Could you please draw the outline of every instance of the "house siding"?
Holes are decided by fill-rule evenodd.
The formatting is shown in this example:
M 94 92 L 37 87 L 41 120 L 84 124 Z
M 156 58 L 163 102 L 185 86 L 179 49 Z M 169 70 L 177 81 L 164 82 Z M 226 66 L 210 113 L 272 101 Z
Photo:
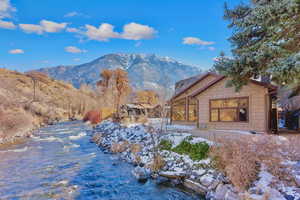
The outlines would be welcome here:
M 227 79 L 225 78 L 198 95 L 196 97 L 199 103 L 198 123 L 200 128 L 218 129 L 227 130 L 244 130 L 260 132 L 268 132 L 268 117 L 269 109 L 268 90 L 261 86 L 251 83 L 243 87 L 240 92 L 235 92 L 235 89 L 232 87 L 225 87 Z M 249 97 L 249 118 L 248 122 L 210 122 L 209 99 L 230 98 L 234 98 L 236 97 Z

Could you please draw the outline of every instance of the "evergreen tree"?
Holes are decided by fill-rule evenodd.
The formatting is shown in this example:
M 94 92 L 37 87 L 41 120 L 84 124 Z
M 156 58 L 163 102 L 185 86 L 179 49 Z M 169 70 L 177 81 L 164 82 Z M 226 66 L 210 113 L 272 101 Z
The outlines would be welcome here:
M 231 10 L 225 3 L 225 10 L 224 19 L 229 21 L 229 27 L 233 29 L 233 33 L 229 40 L 232 45 L 232 57 L 226 57 L 224 54 L 217 58 L 214 67 L 218 71 L 223 74 L 232 78 L 229 85 L 233 85 L 238 90 L 249 81 L 250 78 L 255 78 L 259 76 L 269 76 L 279 85 L 300 85 L 300 0 L 253 0 L 248 4 L 241 4 Z

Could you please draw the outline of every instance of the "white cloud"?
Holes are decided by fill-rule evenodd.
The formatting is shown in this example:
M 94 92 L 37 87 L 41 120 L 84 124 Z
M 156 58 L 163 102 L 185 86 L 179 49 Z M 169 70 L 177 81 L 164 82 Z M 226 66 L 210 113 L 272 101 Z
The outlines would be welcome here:
M 80 30 L 71 28 L 66 31 L 80 33 L 88 37 L 88 39 L 92 40 L 105 41 L 109 41 L 109 39 L 115 38 L 131 40 L 134 40 L 149 39 L 154 37 L 156 32 L 152 27 L 145 25 L 135 23 L 131 23 L 124 25 L 122 34 L 114 31 L 114 26 L 110 24 L 106 23 L 102 23 L 98 28 L 94 26 L 90 25 L 85 25 L 86 31 L 86 32 L 81 33 Z
M 89 16 L 85 14 L 79 12 L 73 11 L 71 12 L 70 12 L 64 15 L 65 18 L 76 17 L 80 17 L 89 18 Z
M 100 28 L 97 28 L 91 25 L 86 25 L 87 32 L 85 34 L 89 39 L 101 41 L 107 41 L 111 38 L 118 38 L 119 36 L 120 35 L 116 32 L 114 32 L 114 26 L 110 24 L 106 23 L 102 23 L 99 27 Z
M 215 42 L 204 41 L 196 37 L 187 37 L 183 38 L 183 44 L 190 45 L 196 45 L 205 46 L 214 44 Z
M 74 58 L 73 61 L 78 62 L 82 59 L 79 58 Z
M 80 15 L 80 13 L 73 11 L 74 12 L 70 12 L 64 15 L 64 17 L 72 17 Z
M 11 54 L 22 54 L 25 52 L 21 49 L 13 49 L 8 52 Z
M 11 17 L 11 13 L 16 11 L 16 8 L 11 5 L 10 0 L 0 0 L 0 19 L 6 18 L 10 18 Z
M 16 27 L 16 25 L 12 22 L 4 21 L 0 19 L 0 28 L 9 29 L 15 29 Z
M 217 49 L 214 47 L 208 47 L 208 50 L 213 51 Z
M 45 20 L 41 20 L 39 25 L 33 24 L 19 24 L 19 26 L 24 32 L 28 33 L 32 33 L 43 34 L 44 32 L 53 33 L 59 32 L 65 29 L 67 25 L 67 23 L 58 23 L 51 21 Z
M 67 46 L 69 47 L 65 47 L 65 51 L 71 53 L 84 53 L 88 51 L 80 49 L 78 47 L 72 46 Z
M 55 32 L 59 32 L 64 29 L 66 28 L 67 24 L 68 23 L 58 23 L 51 21 L 46 20 L 42 20 L 40 23 L 40 24 L 43 28 L 45 32 L 53 33 Z
M 126 24 L 123 28 L 122 38 L 124 39 L 135 40 L 148 39 L 153 38 L 156 32 L 152 27 L 145 25 L 139 24 L 132 22 L 133 23 Z
M 66 31 L 69 32 L 74 33 L 78 33 L 81 31 L 79 29 L 75 28 L 67 28 Z
M 19 24 L 19 26 L 24 32 L 29 33 L 33 33 L 42 34 L 44 31 L 42 26 L 33 24 Z

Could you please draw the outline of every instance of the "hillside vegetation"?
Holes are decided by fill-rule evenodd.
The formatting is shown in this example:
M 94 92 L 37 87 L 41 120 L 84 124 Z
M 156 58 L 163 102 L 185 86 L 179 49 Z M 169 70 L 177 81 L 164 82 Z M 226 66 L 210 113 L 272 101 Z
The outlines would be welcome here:
M 26 135 L 31 130 L 42 125 L 50 124 L 59 121 L 81 118 L 88 110 L 98 109 L 99 107 L 96 94 L 86 86 L 76 89 L 70 84 L 55 80 L 42 73 L 38 72 L 22 73 L 0 68 L 0 144 L 13 141 L 17 138 Z

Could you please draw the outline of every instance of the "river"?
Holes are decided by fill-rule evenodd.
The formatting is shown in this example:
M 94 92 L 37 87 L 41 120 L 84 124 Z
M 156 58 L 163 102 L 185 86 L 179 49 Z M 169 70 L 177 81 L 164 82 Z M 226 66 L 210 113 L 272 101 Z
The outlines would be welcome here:
M 129 200 L 148 200 L 153 199 L 161 200 L 165 199 L 174 200 L 188 200 L 199 199 L 200 197 L 181 188 L 168 185 L 158 185 L 154 181 L 150 180 L 145 183 L 138 182 L 131 174 L 132 166 L 118 159 L 117 155 L 106 154 L 101 151 L 95 144 L 90 142 L 90 136 L 86 135 L 87 126 L 80 122 L 66 122 L 43 128 L 35 132 L 34 137 L 29 139 L 22 143 L 13 145 L 0 150 L 0 200 L 10 199 L 15 200 L 24 199 L 28 200 L 59 199 L 74 199 Z

